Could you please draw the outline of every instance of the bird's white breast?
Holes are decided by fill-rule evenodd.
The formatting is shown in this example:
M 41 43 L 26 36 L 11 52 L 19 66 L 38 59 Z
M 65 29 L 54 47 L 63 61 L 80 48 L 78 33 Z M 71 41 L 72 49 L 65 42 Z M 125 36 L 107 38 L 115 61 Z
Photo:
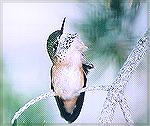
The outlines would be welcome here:
M 56 94 L 64 99 L 70 99 L 77 95 L 77 92 L 82 88 L 84 84 L 83 76 L 82 64 L 84 59 L 83 57 L 83 53 L 86 47 L 84 44 L 76 34 L 76 36 L 71 43 L 70 47 L 66 50 L 64 50 L 64 48 L 63 44 L 65 40 L 68 36 L 68 34 L 66 35 L 62 35 L 59 42 L 60 43 L 56 52 L 56 61 L 52 69 L 52 83 Z
M 54 89 L 56 93 L 57 94 L 64 99 L 70 99 L 78 94 L 75 93 L 81 89 L 83 84 L 82 85 L 81 77 L 82 75 L 80 70 L 73 67 L 65 67 L 60 70 L 59 71 L 55 78 L 54 77 L 55 83 Z

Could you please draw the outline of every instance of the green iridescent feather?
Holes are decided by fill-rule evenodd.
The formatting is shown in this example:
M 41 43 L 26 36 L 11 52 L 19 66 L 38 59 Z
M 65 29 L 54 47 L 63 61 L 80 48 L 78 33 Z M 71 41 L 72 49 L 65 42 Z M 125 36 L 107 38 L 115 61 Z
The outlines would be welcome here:
M 53 58 L 57 49 L 58 43 L 59 38 L 60 38 L 63 33 L 64 25 L 66 17 L 65 17 L 62 24 L 61 30 L 58 30 L 54 32 L 51 34 L 50 35 L 48 38 L 47 43 L 47 50 L 50 57 L 53 62 Z

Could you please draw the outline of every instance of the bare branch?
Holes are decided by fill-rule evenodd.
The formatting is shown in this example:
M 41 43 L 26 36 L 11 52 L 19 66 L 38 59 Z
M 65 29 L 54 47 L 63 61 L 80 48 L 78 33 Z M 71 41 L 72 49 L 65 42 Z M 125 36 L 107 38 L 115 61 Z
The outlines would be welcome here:
M 37 97 L 33 99 L 28 102 L 15 113 L 12 120 L 11 119 L 11 124 L 13 124 L 18 117 L 27 109 L 32 105 L 44 99 L 48 99 L 46 98 L 55 96 L 55 93 L 52 91 L 45 93 L 40 95 Z
M 122 68 L 120 70 L 116 78 L 112 84 L 110 91 L 108 93 L 102 109 L 100 119 L 99 121 L 102 123 L 111 123 L 113 119 L 115 110 L 117 103 L 118 102 L 120 103 L 121 108 L 125 118 L 127 122 L 132 122 L 133 124 L 133 119 L 132 121 L 130 110 L 125 99 L 120 99 L 123 97 L 120 97 L 124 94 L 124 90 L 133 72 L 141 61 L 145 55 L 149 46 L 148 36 L 148 32 L 147 32 L 144 37 L 141 38 L 137 43 L 135 47 L 131 52 L 124 64 Z M 123 101 L 124 102 L 120 102 L 119 101 Z M 125 108 L 127 107 L 128 109 Z M 128 115 L 130 116 L 127 116 Z
M 127 123 L 131 124 L 134 123 L 131 116 L 131 111 L 128 105 L 127 106 L 127 101 L 123 95 L 122 94 L 122 98 L 120 98 L 119 103 L 120 106 L 123 113 L 125 119 Z

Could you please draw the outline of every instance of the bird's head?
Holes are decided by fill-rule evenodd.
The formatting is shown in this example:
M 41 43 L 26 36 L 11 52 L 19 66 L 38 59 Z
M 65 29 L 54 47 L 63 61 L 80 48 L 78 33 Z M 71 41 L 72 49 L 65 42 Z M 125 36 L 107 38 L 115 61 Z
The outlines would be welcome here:
M 51 60 L 54 64 L 58 58 L 60 62 L 66 60 L 66 58 L 69 58 L 75 54 L 75 52 L 79 52 L 81 53 L 87 48 L 84 44 L 80 39 L 77 33 L 73 34 L 67 33 L 63 34 L 64 25 L 65 21 L 66 18 L 64 18 L 62 25 L 61 30 L 58 30 L 54 32 L 51 34 L 50 35 L 47 41 L 47 50 Z
M 61 30 L 58 30 L 49 35 L 47 42 L 47 50 L 49 55 L 51 59 L 53 58 L 56 52 L 58 45 L 59 40 L 61 36 L 63 33 L 64 25 L 66 17 L 65 17 L 62 24 Z

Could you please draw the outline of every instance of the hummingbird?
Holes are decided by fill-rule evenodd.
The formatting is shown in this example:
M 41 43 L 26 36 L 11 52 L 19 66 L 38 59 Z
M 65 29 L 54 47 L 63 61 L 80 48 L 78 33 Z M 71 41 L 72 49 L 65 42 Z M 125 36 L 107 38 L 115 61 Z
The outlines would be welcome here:
M 73 34 L 67 33 L 63 33 L 66 17 L 65 17 L 62 24 L 61 29 L 56 31 L 49 35 L 47 42 L 47 51 L 50 58 L 53 64 L 50 71 L 51 79 L 51 88 L 55 93 L 56 94 L 55 99 L 60 112 L 61 117 L 65 119 L 68 123 L 71 123 L 75 121 L 79 115 L 81 111 L 83 105 L 85 93 L 86 92 L 78 93 L 83 87 L 86 87 L 87 77 L 86 77 L 89 71 L 89 69 L 93 69 L 93 64 L 90 64 L 86 62 L 84 53 L 87 48 L 84 43 L 80 40 L 79 36 L 77 33 Z

